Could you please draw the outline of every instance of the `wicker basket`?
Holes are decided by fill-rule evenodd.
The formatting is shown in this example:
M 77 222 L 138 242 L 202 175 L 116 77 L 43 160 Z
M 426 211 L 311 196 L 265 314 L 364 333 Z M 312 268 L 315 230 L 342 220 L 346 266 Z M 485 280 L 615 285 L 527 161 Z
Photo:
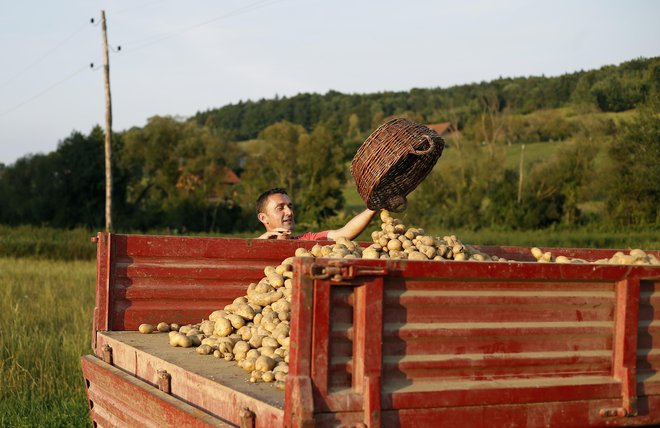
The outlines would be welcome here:
M 352 162 L 351 172 L 355 180 L 358 191 L 368 208 L 375 210 L 384 209 L 395 212 L 404 211 L 407 203 L 406 197 L 429 174 L 441 155 L 444 147 L 444 141 L 436 132 L 425 126 L 403 118 L 395 118 L 381 125 L 367 138 L 358 150 Z

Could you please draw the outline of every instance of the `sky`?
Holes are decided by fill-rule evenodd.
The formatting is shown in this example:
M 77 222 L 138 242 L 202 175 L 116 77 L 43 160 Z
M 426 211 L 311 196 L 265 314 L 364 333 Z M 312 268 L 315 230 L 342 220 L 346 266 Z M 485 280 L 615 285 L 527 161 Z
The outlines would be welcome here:
M 105 113 L 101 13 L 105 11 L 110 52 L 110 81 L 112 97 L 113 132 L 144 126 L 151 116 L 189 117 L 199 112 L 242 101 L 335 90 L 344 93 L 369 93 L 387 91 L 405 91 L 415 88 L 443 88 L 504 77 L 553 76 L 620 63 L 635 58 L 660 56 L 660 0 L 549 0 L 456 1 L 436 0 L 188 0 L 57 0 L 0 0 L 0 163 L 10 165 L 22 157 L 56 150 L 59 143 L 77 131 L 87 135 L 95 125 L 105 126 Z

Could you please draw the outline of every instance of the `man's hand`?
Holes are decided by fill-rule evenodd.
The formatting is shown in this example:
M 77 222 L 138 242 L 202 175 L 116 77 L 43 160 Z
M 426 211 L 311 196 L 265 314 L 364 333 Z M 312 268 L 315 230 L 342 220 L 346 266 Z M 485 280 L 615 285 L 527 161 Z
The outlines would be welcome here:
M 267 231 L 258 237 L 258 239 L 291 239 L 291 230 L 284 228 L 276 228 L 269 231 Z

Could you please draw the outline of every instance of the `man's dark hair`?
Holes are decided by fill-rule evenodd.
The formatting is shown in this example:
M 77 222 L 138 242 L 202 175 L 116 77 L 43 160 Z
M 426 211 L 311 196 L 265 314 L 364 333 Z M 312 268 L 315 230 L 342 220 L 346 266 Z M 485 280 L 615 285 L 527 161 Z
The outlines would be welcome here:
M 273 188 L 266 191 L 259 196 L 256 202 L 256 210 L 257 214 L 263 211 L 264 205 L 266 201 L 269 196 L 275 194 L 279 194 L 288 195 L 286 191 L 282 188 Z

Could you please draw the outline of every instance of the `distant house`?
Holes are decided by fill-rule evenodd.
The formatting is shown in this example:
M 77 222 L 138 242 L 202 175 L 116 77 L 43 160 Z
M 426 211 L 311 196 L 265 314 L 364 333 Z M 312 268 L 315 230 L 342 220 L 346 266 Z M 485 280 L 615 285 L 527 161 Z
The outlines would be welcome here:
M 220 202 L 233 207 L 235 197 L 237 196 L 237 192 L 235 188 L 236 184 L 240 183 L 241 180 L 233 170 L 227 167 L 223 167 L 222 172 L 218 173 L 223 175 L 217 182 L 217 185 L 208 198 L 208 201 L 216 203 Z
M 226 184 L 233 185 L 240 183 L 240 179 L 233 170 L 229 169 L 231 168 L 224 167 L 224 176 L 221 182 L 222 184 Z
M 425 125 L 429 128 L 435 131 L 439 136 L 444 137 L 450 136 L 457 131 L 455 127 L 449 122 L 442 122 L 444 123 L 429 124 Z

